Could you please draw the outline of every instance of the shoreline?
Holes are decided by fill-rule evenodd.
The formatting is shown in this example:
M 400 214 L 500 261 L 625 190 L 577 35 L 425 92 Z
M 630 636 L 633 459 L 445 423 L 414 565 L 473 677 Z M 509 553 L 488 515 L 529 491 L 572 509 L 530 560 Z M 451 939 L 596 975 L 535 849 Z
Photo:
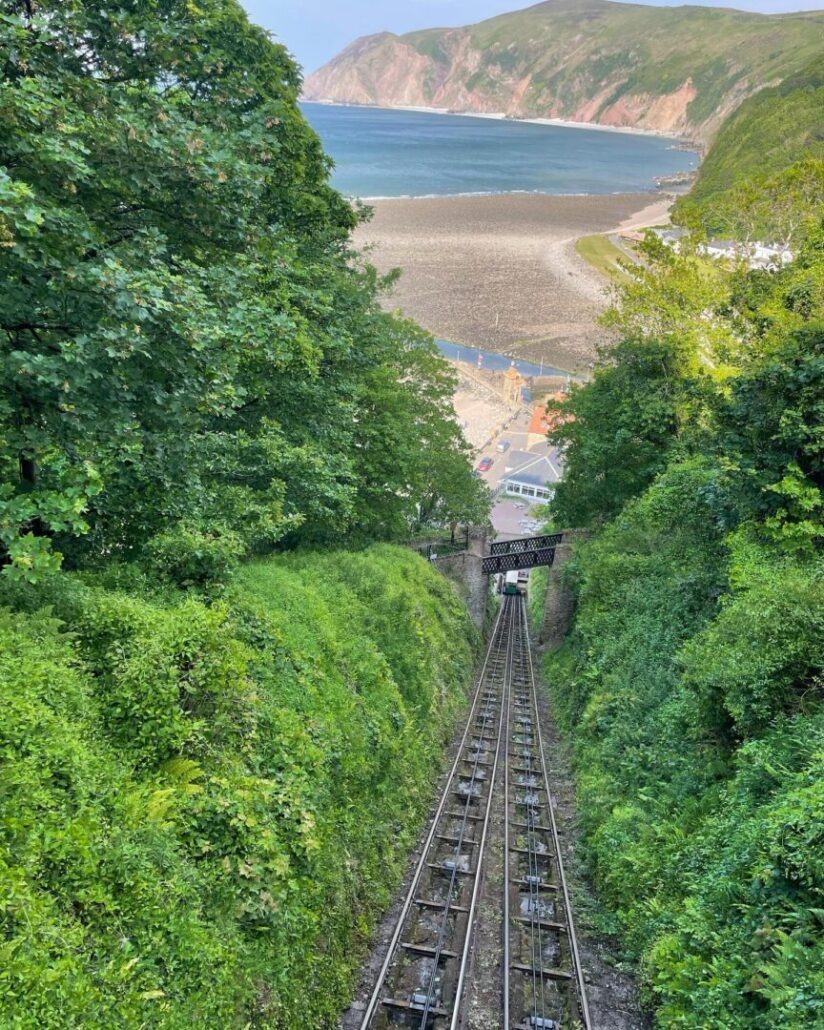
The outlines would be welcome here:
M 631 195 L 668 196 L 668 191 L 662 188 L 655 187 L 648 190 L 636 190 L 629 194 L 625 191 L 615 191 L 607 193 L 584 192 L 568 193 L 519 190 L 477 191 L 437 194 L 408 194 L 367 196 L 357 197 L 346 195 L 347 199 L 368 204 L 398 201 L 438 201 L 443 200 L 524 197 L 552 197 L 574 199 L 613 197 L 620 197 Z
M 582 236 L 665 222 L 672 195 L 628 194 L 569 196 L 532 194 L 380 200 L 373 206 L 373 218 L 356 229 L 355 243 L 382 274 L 400 266 L 403 275 L 383 302 L 387 310 L 399 309 L 443 341 L 586 375 L 599 345 L 609 342 L 612 334 L 597 321 L 608 303 L 609 283 L 575 251 L 575 241 Z
M 311 103 L 323 106 L 391 111 L 403 111 L 415 113 L 444 115 L 456 117 L 481 119 L 594 131 L 668 139 L 680 144 L 689 144 L 700 157 L 701 149 L 696 141 L 685 136 L 669 133 L 662 130 L 645 129 L 628 126 L 609 126 L 598 123 L 549 118 L 511 116 L 503 112 L 490 112 L 456 111 L 452 109 L 406 105 L 388 105 L 338 102 L 326 99 L 312 99 L 301 97 L 301 103 Z

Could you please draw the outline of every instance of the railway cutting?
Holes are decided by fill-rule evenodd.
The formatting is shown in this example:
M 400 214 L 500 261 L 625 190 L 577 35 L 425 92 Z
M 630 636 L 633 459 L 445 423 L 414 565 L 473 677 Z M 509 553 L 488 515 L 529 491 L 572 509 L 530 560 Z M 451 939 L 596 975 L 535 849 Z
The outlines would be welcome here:
M 422 1030 L 456 1030 L 466 1027 L 466 990 L 477 910 L 482 893 L 490 888 L 484 875 L 491 845 L 504 847 L 504 884 L 498 891 L 502 960 L 497 975 L 500 998 L 500 1026 L 506 1030 L 591 1030 L 571 905 L 562 862 L 541 735 L 527 618 L 522 596 L 505 596 L 479 676 L 457 753 L 445 785 L 361 1023 L 361 1030 L 390 1030 L 401 1027 Z M 490 817 L 494 800 L 503 798 L 504 826 L 494 825 Z

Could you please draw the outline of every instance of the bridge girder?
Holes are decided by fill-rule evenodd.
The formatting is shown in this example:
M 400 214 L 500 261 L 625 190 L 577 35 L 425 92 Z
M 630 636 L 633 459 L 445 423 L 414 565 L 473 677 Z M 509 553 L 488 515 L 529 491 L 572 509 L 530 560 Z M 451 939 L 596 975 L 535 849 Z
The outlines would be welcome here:
M 491 575 L 541 566 L 551 566 L 554 562 L 556 546 L 546 547 L 492 555 L 482 560 L 482 572 L 487 575 Z

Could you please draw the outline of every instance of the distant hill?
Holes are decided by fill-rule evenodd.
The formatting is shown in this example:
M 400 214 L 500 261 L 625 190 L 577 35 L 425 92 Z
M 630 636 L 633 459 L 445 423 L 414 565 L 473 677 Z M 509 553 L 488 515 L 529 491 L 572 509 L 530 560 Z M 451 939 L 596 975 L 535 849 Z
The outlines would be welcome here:
M 387 32 L 359 39 L 305 81 L 306 99 L 387 106 L 422 106 L 481 113 L 501 112 L 514 117 L 548 117 L 677 133 L 707 141 L 742 101 L 767 85 L 777 85 L 824 52 L 824 12 L 766 16 L 731 10 L 691 6 L 664 8 L 595 0 L 553 0 L 463 28 L 431 29 L 398 36 Z
M 824 158 L 824 53 L 798 73 L 791 76 L 778 86 L 766 88 L 744 102 L 722 126 L 701 168 L 690 199 L 704 204 L 720 195 L 742 179 L 757 175 L 775 173 L 803 157 Z

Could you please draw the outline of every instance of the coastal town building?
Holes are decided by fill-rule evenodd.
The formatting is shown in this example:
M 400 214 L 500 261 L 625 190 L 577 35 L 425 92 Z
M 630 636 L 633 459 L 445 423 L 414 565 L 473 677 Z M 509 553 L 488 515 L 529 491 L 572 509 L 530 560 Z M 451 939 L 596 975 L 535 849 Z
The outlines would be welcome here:
M 504 375 L 503 390 L 504 402 L 509 408 L 514 409 L 521 406 L 523 395 L 523 389 L 526 382 L 524 378 L 515 367 L 513 362 Z
M 776 271 L 793 260 L 793 252 L 781 244 L 758 241 L 741 242 L 732 240 L 711 239 L 697 248 L 698 252 L 716 260 L 745 260 L 749 268 L 771 271 Z M 676 251 L 680 250 L 680 241 L 686 234 L 685 230 L 678 228 L 653 230 L 662 242 Z
M 499 483 L 499 493 L 508 496 L 525 498 L 531 501 L 548 501 L 552 496 L 554 485 L 560 478 L 559 470 L 547 454 L 537 454 L 527 451 L 515 451 L 508 457 L 504 474 Z
M 540 443 L 546 441 L 548 432 L 557 426 L 562 420 L 563 416 L 558 412 L 553 410 L 547 411 L 547 404 L 536 404 L 533 410 L 527 433 L 527 449 L 531 450 Z M 564 391 L 558 391 L 547 395 L 547 401 L 563 401 L 567 396 Z M 570 416 L 566 416 L 564 420 L 568 420 Z

